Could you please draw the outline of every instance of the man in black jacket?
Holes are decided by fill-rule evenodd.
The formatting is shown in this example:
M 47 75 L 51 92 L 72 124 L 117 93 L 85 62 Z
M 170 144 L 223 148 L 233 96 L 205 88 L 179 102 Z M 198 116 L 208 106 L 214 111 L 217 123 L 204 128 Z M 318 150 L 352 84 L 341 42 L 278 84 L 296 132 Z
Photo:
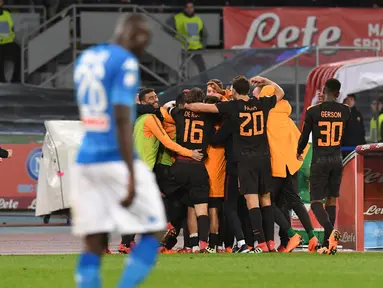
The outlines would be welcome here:
M 342 146 L 355 146 L 362 145 L 366 143 L 365 136 L 365 131 L 363 117 L 359 110 L 355 107 L 356 101 L 356 97 L 353 93 L 347 96 L 344 103 L 351 107 L 351 114 L 350 119 L 346 128 L 343 141 Z M 342 153 L 344 158 L 353 151 L 343 151 Z

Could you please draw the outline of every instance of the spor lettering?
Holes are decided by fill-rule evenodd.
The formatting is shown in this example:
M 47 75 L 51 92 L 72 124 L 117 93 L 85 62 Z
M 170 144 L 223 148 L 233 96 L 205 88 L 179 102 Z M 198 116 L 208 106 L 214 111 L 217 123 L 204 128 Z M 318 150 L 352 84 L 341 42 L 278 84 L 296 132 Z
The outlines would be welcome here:
M 383 34 L 383 26 L 379 23 L 369 23 L 368 26 L 368 38 L 358 38 L 354 39 L 353 44 L 354 42 L 354 46 L 361 47 L 369 47 L 376 48 L 381 51 L 383 48 L 383 38 L 382 40 Z

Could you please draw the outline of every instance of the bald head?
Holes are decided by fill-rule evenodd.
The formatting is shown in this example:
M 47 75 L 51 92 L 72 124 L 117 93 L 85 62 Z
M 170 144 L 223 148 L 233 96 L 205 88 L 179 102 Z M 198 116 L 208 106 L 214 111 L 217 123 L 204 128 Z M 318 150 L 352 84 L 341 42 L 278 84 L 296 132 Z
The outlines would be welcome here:
M 120 18 L 117 24 L 114 35 L 115 42 L 121 46 L 135 54 L 136 56 L 140 56 L 144 53 L 145 49 L 148 44 L 150 39 L 150 35 L 149 28 L 144 17 L 139 14 L 123 14 Z

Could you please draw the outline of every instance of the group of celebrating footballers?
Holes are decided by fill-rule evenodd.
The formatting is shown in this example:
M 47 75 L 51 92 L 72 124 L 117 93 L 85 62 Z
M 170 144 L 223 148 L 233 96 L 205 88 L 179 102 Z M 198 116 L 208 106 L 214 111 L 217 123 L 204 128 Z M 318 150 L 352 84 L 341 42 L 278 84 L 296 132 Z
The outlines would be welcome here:
M 154 264 L 158 250 L 169 253 L 176 244 L 178 233 L 184 228 L 185 246 L 182 252 L 216 253 L 225 250 L 237 253 L 289 252 L 301 244 L 303 238 L 291 228 L 289 211 L 294 209 L 309 237 L 309 251 L 335 255 L 340 234 L 335 228 L 336 205 L 342 173 L 342 161 L 340 150 L 342 135 L 350 114 L 349 107 L 336 102 L 340 89 L 340 82 L 331 78 L 325 84 L 322 102 L 307 109 L 302 135 L 290 117 L 292 109 L 287 100 L 283 100 L 284 92 L 277 84 L 264 77 L 256 76 L 250 79 L 240 75 L 234 78 L 230 91 L 224 89 L 221 81 L 214 79 L 208 81 L 206 95 L 199 87 L 183 91 L 177 98 L 161 107 L 154 89 L 142 88 L 137 95 L 139 84 L 139 65 L 135 57 L 142 54 L 150 37 L 145 21 L 140 15 L 123 18 L 116 29 L 114 43 L 100 44 L 85 51 L 76 62 L 74 77 L 81 118 L 86 131 L 74 169 L 74 183 L 72 199 L 73 229 L 75 234 L 84 237 L 86 248 L 79 260 L 76 275 L 77 286 L 82 288 L 100 287 L 100 258 L 107 247 L 109 233 L 116 229 L 123 235 L 119 251 L 130 255 L 118 287 L 135 287 L 144 279 Z M 312 132 L 313 151 L 310 180 L 311 208 L 325 231 L 324 243 L 320 244 L 316 237 L 307 211 L 298 194 L 297 173 L 307 152 L 309 136 Z M 274 222 L 280 227 L 281 245 L 276 249 L 274 242 Z M 131 246 L 137 233 L 139 239 L 135 245 Z

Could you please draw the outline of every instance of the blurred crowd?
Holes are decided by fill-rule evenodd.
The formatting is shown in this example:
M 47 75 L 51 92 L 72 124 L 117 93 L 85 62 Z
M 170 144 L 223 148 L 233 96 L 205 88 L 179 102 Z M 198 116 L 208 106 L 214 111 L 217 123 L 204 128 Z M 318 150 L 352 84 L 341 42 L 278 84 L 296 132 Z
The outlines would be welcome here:
M 292 0 L 288 1 L 280 0 L 200 0 L 195 1 L 195 5 L 202 6 L 225 6 L 229 5 L 234 6 L 259 6 L 257 7 L 266 6 L 299 6 L 328 7 L 383 7 L 383 0 L 366 0 L 362 1 L 356 0 Z M 122 4 L 120 3 L 143 5 L 164 5 L 183 6 L 186 2 L 183 0 L 8 0 L 9 5 L 31 5 L 31 4 L 49 6 L 53 5 L 61 8 L 75 3 L 84 4 L 94 4 L 98 3 L 109 4 Z
M 20 78 L 21 52 L 19 44 L 16 43 L 14 27 L 11 12 L 5 9 L 2 9 L 2 5 L 41 5 L 46 7 L 49 16 L 51 17 L 66 7 L 72 4 L 127 4 L 179 6 L 183 6 L 184 9 L 180 8 L 178 14 L 174 14 L 167 22 L 168 27 L 173 29 L 167 31 L 176 37 L 180 34 L 188 40 L 184 47 L 190 51 L 194 51 L 202 49 L 206 49 L 206 40 L 208 36 L 202 20 L 198 15 L 198 11 L 194 15 L 194 5 L 203 6 L 217 6 L 217 8 L 228 5 L 239 6 L 256 6 L 260 7 L 269 6 L 294 6 L 317 7 L 383 7 L 383 0 L 367 0 L 363 1 L 355 0 L 292 0 L 288 1 L 276 0 L 201 0 L 197 1 L 173 0 L 0 0 L 0 82 L 7 82 L 20 83 Z M 383 136 L 383 93 L 379 92 L 379 95 L 373 99 L 369 99 L 362 97 L 372 104 L 368 109 L 369 111 L 359 111 L 356 104 L 358 101 L 356 95 L 350 95 L 346 98 L 345 103 L 352 107 L 352 122 L 346 134 L 344 146 L 354 146 L 370 142 L 382 140 Z M 205 70 L 205 64 L 201 55 L 195 53 L 192 60 L 201 72 Z M 197 34 L 189 35 L 189 31 L 179 28 L 185 26 L 184 23 L 194 23 L 198 30 Z M 13 69 L 7 69 L 8 65 L 13 63 Z M 366 116 L 364 122 L 362 114 Z M 5 73 L 10 70 L 14 73 Z M 345 152 L 345 157 L 346 155 L 350 152 Z

